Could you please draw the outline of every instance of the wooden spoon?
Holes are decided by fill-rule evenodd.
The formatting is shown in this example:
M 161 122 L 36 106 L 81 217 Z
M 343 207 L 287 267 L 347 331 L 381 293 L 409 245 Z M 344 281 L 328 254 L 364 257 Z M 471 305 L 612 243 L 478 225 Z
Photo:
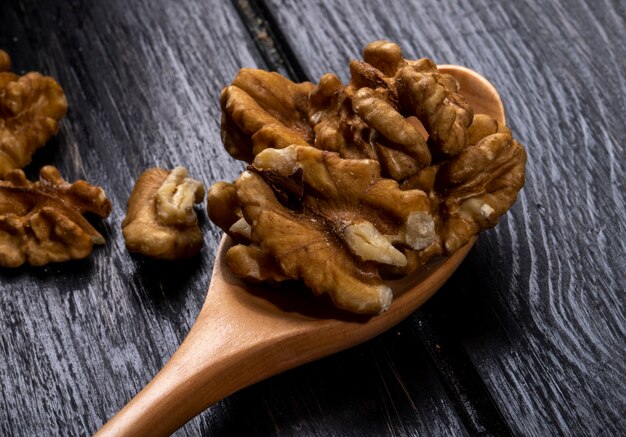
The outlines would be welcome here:
M 167 436 L 211 405 L 236 391 L 268 377 L 363 342 L 394 326 L 413 312 L 436 292 L 462 261 L 475 242 L 475 238 L 449 257 L 431 261 L 420 271 L 390 284 L 394 292 L 394 299 L 389 309 L 381 315 L 366 317 L 349 314 L 333 308 L 331 302 L 317 298 L 293 285 L 276 289 L 251 287 L 232 275 L 225 264 L 225 254 L 232 241 L 225 236 L 219 247 L 207 296 L 199 315 L 183 343 L 153 380 L 98 432 L 97 436 Z M 496 89 L 484 78 L 468 68 L 443 64 L 439 69 L 456 76 L 461 86 L 461 91 L 476 113 L 486 113 L 504 123 L 504 110 Z

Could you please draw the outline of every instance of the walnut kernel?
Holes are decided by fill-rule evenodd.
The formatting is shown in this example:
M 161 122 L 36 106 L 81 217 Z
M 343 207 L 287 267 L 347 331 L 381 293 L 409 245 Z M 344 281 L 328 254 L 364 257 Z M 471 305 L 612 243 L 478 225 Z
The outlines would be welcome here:
M 204 187 L 202 183 L 187 177 L 187 170 L 179 166 L 171 171 L 155 168 L 145 171 L 138 179 L 129 199 L 126 216 L 121 224 L 126 246 L 130 252 L 138 253 L 159 259 L 171 260 L 192 257 L 202 248 L 202 236 L 193 206 L 204 198 Z
M 9 55 L 5 51 L 1 50 L 0 51 L 0 72 L 2 72 L 9 71 L 11 67 L 11 61 Z
M 290 146 L 283 149 L 266 149 L 258 154 L 247 171 L 232 185 L 222 183 L 209 191 L 209 217 L 221 202 L 230 203 L 235 193 L 241 216 L 233 215 L 230 221 L 221 221 L 220 226 L 240 243 L 227 252 L 227 262 L 232 271 L 249 279 L 262 280 L 269 276 L 274 280 L 285 278 L 300 279 L 317 294 L 328 294 L 338 307 L 355 312 L 377 313 L 386 309 L 392 299 L 391 291 L 381 278 L 378 269 L 380 264 L 405 265 L 406 259 L 399 247 L 419 249 L 434 239 L 434 223 L 429 214 L 430 206 L 426 194 L 418 190 L 401 190 L 395 181 L 381 178 L 379 164 L 373 160 L 347 160 L 334 153 L 321 151 L 309 146 Z M 258 265 L 263 265 L 269 274 L 261 272 Z
M 0 265 L 7 267 L 16 267 L 26 263 L 36 266 L 40 266 L 48 263 L 84 258 L 90 253 L 94 244 L 104 244 L 104 238 L 82 215 L 86 213 L 92 213 L 103 218 L 108 216 L 111 210 L 111 205 L 102 188 L 93 186 L 84 181 L 77 181 L 71 184 L 62 179 L 57 169 L 51 166 L 46 166 L 41 169 L 39 182 L 29 182 L 21 169 L 13 170 L 6 175 L 6 179 L 0 182 Z
M 35 151 L 46 143 L 50 137 L 58 131 L 58 122 L 65 114 L 67 110 L 67 102 L 62 89 L 54 79 L 35 72 L 31 72 L 21 76 L 2 70 L 9 68 L 10 62 L 8 56 L 3 56 L 0 51 L 0 178 L 4 177 L 7 173 L 13 169 L 25 167 L 30 161 Z

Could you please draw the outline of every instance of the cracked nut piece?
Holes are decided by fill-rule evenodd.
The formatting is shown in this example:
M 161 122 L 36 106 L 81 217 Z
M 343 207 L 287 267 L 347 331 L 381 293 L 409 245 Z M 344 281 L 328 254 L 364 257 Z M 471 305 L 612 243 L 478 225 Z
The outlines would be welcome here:
M 429 140 L 434 152 L 439 152 L 449 156 L 457 155 L 466 146 L 467 132 L 473 118 L 473 112 L 459 92 L 458 82 L 450 75 L 440 73 L 437 69 L 435 63 L 428 59 L 421 59 L 416 61 L 407 63 L 408 65 L 400 69 L 397 74 L 397 87 L 402 106 L 415 114 L 422 123 L 429 134 Z
M 503 124 L 484 114 L 476 115 L 468 133 L 469 145 L 455 157 L 440 164 L 426 168 L 403 185 L 404 189 L 421 189 L 428 193 L 437 223 L 437 233 L 440 237 L 441 253 L 450 254 L 469 241 L 472 236 L 497 224 L 499 218 L 511 207 L 524 184 L 526 155 L 524 148 L 512 138 L 510 130 Z
M 222 139 L 227 150 L 233 157 L 250 162 L 258 152 L 268 147 L 281 148 L 294 144 L 306 145 L 311 138 L 312 132 L 308 122 L 308 96 L 313 87 L 311 83 L 296 84 L 276 73 L 244 68 L 238 74 L 232 84 L 224 89 L 221 94 L 222 120 Z
M 364 61 L 354 60 L 350 63 L 351 82 L 345 87 L 335 74 L 325 74 L 315 87 L 309 83 L 296 84 L 277 74 L 253 69 L 242 69 L 232 84 L 222 92 L 222 137 L 228 151 L 235 157 L 250 162 L 255 155 L 266 147 L 283 148 L 292 144 L 315 146 L 320 149 L 337 152 L 344 158 L 376 159 L 380 163 L 383 176 L 402 181 L 430 165 L 434 156 L 454 156 L 466 146 L 467 131 L 474 114 L 459 92 L 458 82 L 451 76 L 440 72 L 430 59 L 404 60 L 400 46 L 387 41 L 376 41 L 365 47 Z M 429 138 L 427 143 L 422 131 L 424 127 Z
M 11 66 L 11 61 L 9 55 L 5 51 L 1 50 L 0 51 L 0 72 L 2 72 L 9 71 Z
M 11 60 L 0 52 L 0 178 L 4 177 L 10 170 L 24 167 L 29 164 L 35 151 L 46 143 L 50 137 L 58 131 L 58 122 L 65 114 L 67 110 L 67 102 L 63 91 L 57 82 L 52 78 L 33 72 L 21 76 L 2 70 L 8 70 Z
M 111 205 L 102 188 L 93 186 L 82 180 L 70 184 L 61 177 L 57 169 L 51 166 L 46 166 L 41 169 L 39 182 L 31 182 L 27 180 L 22 170 L 14 170 L 8 173 L 5 180 L 0 181 L 0 265 L 6 267 L 16 267 L 26 263 L 36 266 L 40 266 L 52 262 L 59 262 L 86 257 L 91 251 L 94 244 L 104 244 L 104 238 L 82 215 L 86 213 L 92 213 L 103 218 L 108 216 L 111 210 Z
M 209 214 L 213 220 L 212 206 L 231 202 L 235 194 L 242 219 L 235 216 L 220 223 L 224 231 L 245 242 L 245 233 L 239 230 L 248 227 L 249 242 L 232 247 L 227 254 L 227 264 L 238 275 L 256 280 L 300 279 L 317 294 L 328 294 L 338 307 L 358 313 L 377 313 L 387 309 L 393 294 L 379 274 L 379 265 L 404 266 L 407 260 L 399 248 L 421 249 L 429 245 L 435 237 L 435 229 L 426 193 L 419 190 L 400 190 L 396 181 L 381 178 L 377 161 L 343 159 L 338 154 L 319 150 L 309 146 L 290 146 L 283 149 L 266 149 L 259 153 L 247 171 L 232 185 L 222 183 L 210 191 Z
M 160 259 L 171 260 L 187 258 L 196 254 L 201 249 L 203 241 L 193 204 L 202 202 L 204 195 L 204 187 L 202 183 L 188 177 L 187 170 L 182 167 L 177 167 L 171 171 L 155 168 L 145 171 L 138 179 L 129 199 L 126 216 L 122 223 L 122 231 L 128 251 Z

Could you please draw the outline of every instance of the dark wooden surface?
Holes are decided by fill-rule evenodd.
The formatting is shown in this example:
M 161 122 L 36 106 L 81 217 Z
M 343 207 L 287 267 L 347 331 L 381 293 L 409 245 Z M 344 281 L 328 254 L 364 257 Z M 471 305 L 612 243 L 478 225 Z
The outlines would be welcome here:
M 219 137 L 219 92 L 242 66 L 276 69 L 294 78 L 315 80 L 329 70 L 347 79 L 347 60 L 359 56 L 364 43 L 384 37 L 401 43 L 407 56 L 429 56 L 438 62 L 462 64 L 482 72 L 500 89 L 513 133 L 528 149 L 527 183 L 516 205 L 494 230 L 486 232 L 454 276 L 431 301 L 396 328 L 360 346 L 272 378 L 228 397 L 188 424 L 178 435 L 566 435 L 618 435 L 626 433 L 626 333 L 624 292 L 626 288 L 624 119 L 626 108 L 626 5 L 619 1 L 435 1 L 235 2 L 207 1 L 4 1 L 0 2 L 0 47 L 10 52 L 17 72 L 37 70 L 56 77 L 67 93 L 70 108 L 59 133 L 26 170 L 33 177 L 43 164 L 56 164 L 67 179 L 84 178 L 105 188 L 114 205 L 113 214 L 99 226 L 108 241 L 86 260 L 34 269 L 0 270 L 0 435 L 90 435 L 147 383 L 182 341 L 204 299 L 219 234 L 202 213 L 206 244 L 200 255 L 191 261 L 172 265 L 152 262 L 126 253 L 119 228 L 134 180 L 146 167 L 182 164 L 206 183 L 233 179 L 243 167 L 224 153 Z

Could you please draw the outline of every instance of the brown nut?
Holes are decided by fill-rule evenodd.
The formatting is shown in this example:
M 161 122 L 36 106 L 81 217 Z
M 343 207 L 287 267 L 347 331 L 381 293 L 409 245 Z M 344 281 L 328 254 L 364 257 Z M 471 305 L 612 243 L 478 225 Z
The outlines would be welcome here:
M 252 229 L 243 217 L 235 185 L 225 182 L 217 182 L 209 188 L 207 196 L 207 210 L 209 218 L 232 238 L 236 244 L 227 252 L 226 261 L 229 268 L 236 276 L 243 277 L 249 282 L 255 283 L 262 282 L 276 283 L 289 279 L 282 271 L 275 258 L 266 250 L 253 240 Z
M 373 79 L 368 82 L 361 75 L 356 83 L 365 83 L 377 88 L 364 87 L 356 88 L 354 79 L 348 87 L 344 87 L 336 76 L 328 74 L 321 78 L 319 83 L 311 95 L 311 119 L 314 124 L 315 147 L 324 150 L 335 151 L 345 158 L 375 159 L 379 161 L 384 176 L 399 180 L 405 179 L 431 163 L 431 155 L 423 137 L 411 122 L 397 111 L 393 103 L 395 99 L 387 97 L 394 94 L 385 87 L 386 83 L 382 78 L 380 83 Z M 361 67 L 356 67 L 352 70 L 364 74 Z
M 229 268 L 235 275 L 245 278 L 248 282 L 257 283 L 277 283 L 291 278 L 284 274 L 274 256 L 268 251 L 255 244 L 248 245 L 242 244 L 237 244 L 230 248 L 226 255 L 226 261 Z
M 24 167 L 29 163 L 35 151 L 46 143 L 50 137 L 58 131 L 58 122 L 65 114 L 67 110 L 67 102 L 63 91 L 56 81 L 49 77 L 33 72 L 20 76 L 7 72 L 1 72 L 9 67 L 8 55 L 3 61 L 0 53 L 0 178 L 4 177 L 10 170 Z
M 234 185 L 226 182 L 217 182 L 210 187 L 207 194 L 207 212 L 210 219 L 218 226 L 223 229 L 227 230 L 236 222 L 242 218 L 241 209 L 239 205 Z
M 309 83 L 296 84 L 278 74 L 252 69 L 241 69 L 232 84 L 223 90 L 220 99 L 222 110 L 222 139 L 227 150 L 233 157 L 250 162 L 259 151 L 269 147 L 282 148 L 292 144 L 307 144 L 311 137 L 311 128 L 308 122 L 308 95 L 314 86 Z
M 428 246 L 434 238 L 434 222 L 429 213 L 430 206 L 426 194 L 418 190 L 400 190 L 396 181 L 381 178 L 378 162 L 371 160 L 347 160 L 334 153 L 324 152 L 308 146 L 292 146 L 282 149 L 267 149 L 259 153 L 248 170 L 241 175 L 234 185 L 244 220 L 249 227 L 251 247 L 257 246 L 271 255 L 256 251 L 244 250 L 237 246 L 226 257 L 230 268 L 239 275 L 257 280 L 264 280 L 269 275 L 254 266 L 263 264 L 273 276 L 300 279 L 317 294 L 328 294 L 338 307 L 361 313 L 377 313 L 386 309 L 392 298 L 391 290 L 381 279 L 378 269 L 380 265 L 406 265 L 406 259 L 399 248 L 407 247 L 418 250 Z M 222 185 L 218 191 L 227 202 L 231 188 Z M 232 234 L 234 226 L 242 221 L 238 220 L 223 230 Z M 270 264 L 273 257 L 275 265 Z
M 397 72 L 397 87 L 402 107 L 407 111 L 414 114 L 421 121 L 429 135 L 430 142 L 435 152 L 442 153 L 449 156 L 454 156 L 466 147 L 467 141 L 467 130 L 473 120 L 473 112 L 459 93 L 459 85 L 453 77 L 439 72 L 435 64 L 430 59 L 422 59 L 409 63 Z
M 111 210 L 111 205 L 102 188 L 93 186 L 84 181 L 79 180 L 71 184 L 63 180 L 57 169 L 51 166 L 46 166 L 41 169 L 39 182 L 28 182 L 22 170 L 13 170 L 6 175 L 6 180 L 0 181 L 0 265 L 7 267 L 16 267 L 26 263 L 37 266 L 49 263 L 84 258 L 90 253 L 94 244 L 104 244 L 104 238 L 82 215 L 86 213 L 92 213 L 104 218 L 108 216 Z
M 310 83 L 296 84 L 276 74 L 252 69 L 243 69 L 230 87 L 222 92 L 222 137 L 227 150 L 235 157 L 250 162 L 256 154 L 267 147 L 282 148 L 292 144 L 312 145 L 320 149 L 337 152 L 344 158 L 377 159 L 380 163 L 383 176 L 403 181 L 431 163 L 432 154 L 452 156 L 460 152 L 466 145 L 467 129 L 472 120 L 472 112 L 459 93 L 458 84 L 453 77 L 438 71 L 435 64 L 427 59 L 408 61 L 404 59 L 399 46 L 387 41 L 375 41 L 364 49 L 364 61 L 354 60 L 350 63 L 351 80 L 347 87 L 333 74 L 325 74 L 314 88 Z M 428 146 L 420 129 L 423 124 L 430 137 Z
M 122 223 L 122 231 L 128 251 L 160 259 L 171 260 L 187 258 L 196 254 L 203 245 L 201 230 L 198 225 L 194 204 L 201 202 L 204 196 L 204 184 L 187 177 L 187 170 L 182 167 L 177 167 L 171 171 L 155 168 L 145 171 L 138 179 L 128 201 L 127 213 Z
M 2 72 L 9 71 L 11 67 L 11 61 L 9 55 L 5 51 L 1 50 L 0 51 L 0 72 Z
M 214 189 L 210 203 L 236 205 L 230 215 L 216 212 L 209 216 L 240 244 L 241 261 L 231 266 L 239 275 L 260 280 L 267 278 L 275 281 L 280 271 L 288 277 L 304 278 L 302 271 L 286 271 L 277 246 L 270 250 L 269 224 L 261 235 L 251 220 L 253 208 L 242 197 L 250 187 L 268 185 L 271 190 L 256 193 L 273 193 L 276 202 L 264 202 L 262 208 L 270 208 L 276 215 L 275 223 L 285 222 L 274 231 L 288 242 L 295 242 L 299 236 L 323 232 L 305 220 L 294 224 L 290 214 L 324 202 L 334 183 L 317 189 L 305 184 L 301 170 L 316 161 L 310 151 L 286 152 L 290 145 L 308 146 L 339 154 L 336 159 L 378 161 L 380 176 L 398 181 L 403 190 L 421 190 L 428 194 L 429 210 L 415 209 L 433 221 L 436 233 L 413 248 L 405 239 L 393 240 L 375 221 L 355 222 L 345 227 L 340 236 L 331 232 L 350 256 L 363 263 L 377 263 L 372 275 L 379 279 L 378 272 L 407 274 L 418 268 L 434 256 L 452 253 L 483 229 L 493 226 L 513 203 L 524 182 L 525 153 L 522 146 L 513 139 L 507 127 L 483 114 L 475 115 L 460 93 L 459 84 L 453 76 L 441 72 L 430 59 L 406 60 L 397 44 L 386 41 L 376 41 L 365 47 L 363 59 L 350 61 L 350 82 L 346 87 L 334 73 L 322 76 L 317 85 L 294 83 L 273 73 L 247 69 L 240 73 L 231 87 L 227 87 L 222 94 L 222 137 L 231 155 L 254 162 L 245 177 L 233 184 L 220 185 Z M 344 266 L 347 277 L 361 281 L 352 266 L 337 262 L 331 267 Z M 305 278 L 306 283 L 318 293 L 326 293 L 325 288 Z M 246 275 L 246 269 L 260 269 L 261 265 L 272 271 Z M 358 172 L 350 175 L 353 186 L 358 186 Z M 295 231 L 298 226 L 297 236 L 284 235 L 286 228 Z M 271 266 L 270 259 L 264 251 L 276 258 L 277 266 Z M 286 209 L 289 213 L 276 212 L 275 203 Z M 381 249 L 386 241 L 393 250 Z M 294 166 L 302 157 L 307 163 Z M 286 150 L 279 153 L 268 148 Z M 296 243 L 305 246 L 305 239 Z
M 524 148 L 512 138 L 510 130 L 504 125 L 483 113 L 475 117 L 472 125 L 468 131 L 468 138 L 473 142 L 460 153 L 448 161 L 426 168 L 402 185 L 406 189 L 420 189 L 428 192 L 437 222 L 437 233 L 440 238 L 441 251 L 446 254 L 450 254 L 469 241 L 472 236 L 497 224 L 499 218 L 511 207 L 524 184 L 526 155 Z

